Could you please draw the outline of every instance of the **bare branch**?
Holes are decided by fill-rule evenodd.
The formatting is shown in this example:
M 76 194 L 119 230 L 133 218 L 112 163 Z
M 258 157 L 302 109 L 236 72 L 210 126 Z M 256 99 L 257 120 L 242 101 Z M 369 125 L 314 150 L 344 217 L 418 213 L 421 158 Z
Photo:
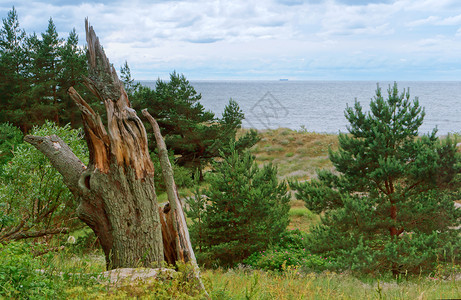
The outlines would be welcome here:
M 47 136 L 44 137 L 27 135 L 24 140 L 34 146 L 48 158 L 53 166 L 63 176 L 65 185 L 75 194 L 79 194 L 77 189 L 79 177 L 86 168 L 86 167 L 72 151 L 70 148 L 62 139 L 55 135 Z
M 0 242 L 5 241 L 10 239 L 10 237 L 20 231 L 24 226 L 26 222 L 29 218 L 29 216 L 25 216 L 18 225 L 13 228 L 11 228 L 8 232 L 4 232 L 4 233 L 0 235 Z M 2 231 L 5 231 L 9 228 L 6 228 L 6 229 Z
M 174 176 L 172 167 L 168 157 L 168 151 L 157 122 L 149 113 L 146 108 L 142 112 L 152 126 L 157 144 L 162 171 L 163 176 L 167 191 L 168 198 L 171 209 L 168 211 L 161 209 L 159 211 L 163 227 L 162 232 L 164 240 L 166 236 L 168 240 L 175 239 L 176 253 L 177 259 L 185 262 L 190 261 L 194 268 L 195 275 L 199 282 L 200 287 L 208 297 L 208 295 L 205 288 L 200 278 L 200 273 L 190 239 L 189 233 L 182 206 L 174 179 Z M 165 245 L 165 256 L 172 253 L 167 252 L 167 245 Z
M 65 227 L 61 228 L 57 228 L 47 229 L 36 231 L 20 231 L 8 237 L 6 240 L 18 240 L 32 238 L 40 237 L 48 235 L 62 234 L 66 234 L 69 232 L 69 228 Z

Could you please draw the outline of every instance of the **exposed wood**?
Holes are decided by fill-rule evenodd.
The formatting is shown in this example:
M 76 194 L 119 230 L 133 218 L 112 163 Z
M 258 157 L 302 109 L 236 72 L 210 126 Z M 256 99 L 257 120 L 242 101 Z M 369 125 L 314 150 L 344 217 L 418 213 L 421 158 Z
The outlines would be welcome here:
M 200 272 L 191 243 L 185 216 L 174 179 L 174 175 L 172 167 L 168 157 L 168 151 L 157 122 L 149 113 L 146 108 L 142 112 L 152 126 L 157 145 L 159 158 L 162 170 L 162 173 L 166 187 L 169 203 L 169 211 L 162 210 L 161 218 L 165 220 L 162 223 L 165 253 L 165 258 L 175 257 L 176 261 L 190 262 L 194 268 L 195 275 L 199 282 L 201 289 L 208 295 L 202 282 L 200 276 Z M 174 246 L 175 249 L 170 249 Z M 174 238 L 174 244 L 172 240 Z
M 107 113 L 107 129 L 103 124 L 100 117 L 78 93 L 75 89 L 69 88 L 69 94 L 81 111 L 86 141 L 89 149 L 89 163 L 86 169 L 78 160 L 67 145 L 55 137 L 29 137 L 26 139 L 48 157 L 55 168 L 63 175 L 66 185 L 80 200 L 77 212 L 78 217 L 94 230 L 104 251 L 108 268 L 150 266 L 158 266 L 163 260 L 163 246 L 160 223 L 154 185 L 154 167 L 148 152 L 146 132 L 142 122 L 131 107 L 126 92 L 115 71 L 106 56 L 92 27 L 85 21 L 86 35 L 88 46 L 87 56 L 88 60 L 88 76 L 84 82 L 90 89 L 105 105 Z
M 86 168 L 66 144 L 56 136 L 39 137 L 29 136 L 26 139 L 49 158 L 52 164 L 62 175 L 67 186 L 80 201 L 77 211 L 78 217 L 93 229 L 104 251 L 108 269 L 157 266 L 165 259 L 172 264 L 178 261 L 190 262 L 202 289 L 206 292 L 199 276 L 199 271 L 191 243 L 182 205 L 178 195 L 167 150 L 156 121 L 145 111 L 144 113 L 152 124 L 159 149 L 162 172 L 167 188 L 170 209 L 158 208 L 154 185 L 154 166 L 150 158 L 147 145 L 147 136 L 143 123 L 131 107 L 126 92 L 113 67 L 108 60 L 92 27 L 85 21 L 87 43 L 88 75 L 84 83 L 105 105 L 107 116 L 107 129 L 103 124 L 100 117 L 78 93 L 75 89 L 69 88 L 69 94 L 81 111 L 86 141 L 89 149 L 89 163 Z
M 162 227 L 162 235 L 164 251 L 164 258 L 167 263 L 174 266 L 178 260 L 177 252 L 177 233 L 174 228 L 172 214 L 170 214 L 171 209 L 168 202 L 166 205 L 162 207 L 162 206 L 159 207 L 159 211 L 160 219 Z M 179 260 L 184 261 L 184 259 L 179 259 Z
M 90 151 L 90 162 L 98 169 L 102 172 L 107 173 L 109 169 L 109 165 L 110 141 L 107 133 L 99 115 L 94 112 L 94 111 L 78 93 L 72 86 L 67 92 L 74 101 L 81 112 L 84 126 L 86 140 Z

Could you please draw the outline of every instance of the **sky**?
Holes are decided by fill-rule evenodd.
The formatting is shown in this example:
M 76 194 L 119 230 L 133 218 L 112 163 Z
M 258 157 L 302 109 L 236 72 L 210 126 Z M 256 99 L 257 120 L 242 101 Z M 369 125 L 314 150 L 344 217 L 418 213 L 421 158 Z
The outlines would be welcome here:
M 277 80 L 283 78 L 294 80 L 461 80 L 461 1 L 457 0 L 229 0 L 143 0 L 98 0 L 94 1 L 70 0 L 0 0 L 0 17 L 5 18 L 12 7 L 16 8 L 21 26 L 28 34 L 45 32 L 50 16 L 55 23 L 60 37 L 66 38 L 73 27 L 77 30 L 82 47 L 85 43 L 84 20 L 86 16 L 94 28 L 110 60 L 117 69 L 127 60 L 134 79 L 147 80 L 166 79 L 174 69 L 191 80 L 209 80 L 248 79 Z

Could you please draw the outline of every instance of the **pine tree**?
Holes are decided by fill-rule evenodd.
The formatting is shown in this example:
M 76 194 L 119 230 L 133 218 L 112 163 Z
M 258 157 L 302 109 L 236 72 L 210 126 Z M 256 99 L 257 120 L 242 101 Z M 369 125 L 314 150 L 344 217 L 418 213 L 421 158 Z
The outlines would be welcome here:
M 125 61 L 125 63 L 121 66 L 120 71 L 120 79 L 124 84 L 125 89 L 128 95 L 133 95 L 140 86 L 140 83 L 135 83 L 135 81 L 132 77 L 130 68 L 127 61 Z
M 73 128 L 81 126 L 81 121 L 80 114 L 69 96 L 67 92 L 70 87 L 73 87 L 77 90 L 81 91 L 82 97 L 89 99 L 89 103 L 102 115 L 103 110 L 100 101 L 96 101 L 96 98 L 91 94 L 83 83 L 83 77 L 87 76 L 86 57 L 84 49 L 80 48 L 78 45 L 78 36 L 74 28 L 69 34 L 66 41 L 59 49 L 59 56 L 61 61 L 60 68 L 57 79 L 58 85 L 57 97 L 62 104 L 59 113 L 59 119 L 62 124 L 66 124 L 70 122 Z
M 417 99 L 410 101 L 409 92 L 399 93 L 396 82 L 388 91 L 388 99 L 384 100 L 379 86 L 370 104 L 370 112 L 364 112 L 360 102 L 346 109 L 345 115 L 349 122 L 349 134 L 339 134 L 339 151 L 329 153 L 336 171 L 320 171 L 317 179 L 304 183 L 289 183 L 297 192 L 297 198 L 305 200 L 307 208 L 317 213 L 324 213 L 321 224 L 311 232 L 311 251 L 335 256 L 348 268 L 370 271 L 391 270 L 395 276 L 402 271 L 415 272 L 432 270 L 437 259 L 442 260 L 441 253 L 448 248 L 460 250 L 460 239 L 458 233 L 452 229 L 460 223 L 461 212 L 454 207 L 453 197 L 460 168 L 460 162 L 454 141 L 449 137 L 440 142 L 435 129 L 429 135 L 418 136 L 418 129 L 422 123 L 425 114 Z
M 230 142 L 236 140 L 236 132 L 240 127 L 244 116 L 236 101 L 231 100 L 225 110 L 221 119 L 215 117 L 214 113 L 205 109 L 200 102 L 201 96 L 184 76 L 173 72 L 169 81 L 157 80 L 155 90 L 144 86 L 137 86 L 131 97 L 134 109 L 147 107 L 152 116 L 157 120 L 164 136 L 167 146 L 178 156 L 177 161 L 178 165 L 192 168 L 199 171 L 199 176 L 203 180 L 203 168 L 211 162 L 213 158 L 221 157 L 221 151 L 227 155 L 230 149 L 226 149 Z M 254 145 L 258 140 L 256 131 L 251 130 L 235 141 L 236 149 L 241 151 Z M 126 86 L 132 84 L 131 76 L 123 76 Z M 130 74 L 126 63 L 123 69 L 123 74 Z M 150 126 L 146 124 L 146 129 Z
M 0 122 L 10 121 L 16 126 L 23 117 L 21 109 L 24 104 L 21 95 L 26 86 L 24 78 L 26 60 L 25 51 L 26 33 L 20 28 L 17 13 L 14 7 L 8 14 L 6 19 L 3 19 L 3 25 L 0 31 L 0 109 L 2 112 L 0 115 Z
M 32 36 L 31 41 L 31 49 L 32 63 L 30 66 L 31 75 L 30 98 L 29 109 L 35 112 L 29 116 L 39 116 L 40 119 L 45 119 L 52 120 L 59 125 L 59 112 L 62 108 L 63 104 L 61 100 L 58 96 L 58 78 L 62 68 L 62 61 L 60 55 L 60 48 L 63 44 L 63 40 L 59 38 L 53 21 L 50 17 L 46 32 L 41 34 L 40 41 L 36 36 Z M 42 123 L 37 119 L 34 123 Z
M 98 112 L 104 112 L 102 106 L 83 84 L 81 78 L 87 74 L 84 51 L 78 45 L 78 37 L 75 30 L 71 31 L 66 41 L 59 37 L 53 19 L 49 18 L 47 30 L 39 36 L 34 34 L 28 36 L 19 26 L 18 16 L 14 6 L 6 18 L 0 31 L 0 108 L 2 112 L 0 116 L 0 122 L 10 122 L 21 129 L 25 133 L 35 125 L 42 125 L 46 119 L 62 124 L 71 123 L 74 128 L 81 125 L 78 109 L 67 94 L 68 87 L 73 86 L 80 89 L 83 95 L 91 102 Z
M 241 154 L 235 150 L 235 146 L 231 146 L 231 153 L 221 162 L 214 163 L 214 169 L 207 179 L 210 185 L 208 190 L 196 193 L 196 197 L 187 201 L 192 209 L 189 214 L 194 223 L 191 227 L 191 231 L 200 251 L 198 257 L 209 263 L 215 262 L 229 266 L 241 261 L 256 251 L 262 251 L 271 243 L 277 240 L 288 224 L 289 199 L 286 183 L 279 183 L 277 177 L 277 169 L 270 164 L 259 169 L 254 157 L 247 151 Z M 206 196 L 206 201 L 201 197 L 202 193 Z

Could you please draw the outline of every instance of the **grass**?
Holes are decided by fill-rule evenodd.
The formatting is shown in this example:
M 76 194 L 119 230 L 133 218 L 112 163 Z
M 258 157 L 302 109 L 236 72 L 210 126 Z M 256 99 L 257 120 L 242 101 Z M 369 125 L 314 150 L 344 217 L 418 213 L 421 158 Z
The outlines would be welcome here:
M 409 277 L 398 281 L 389 277 L 379 278 L 364 277 L 359 278 L 347 273 L 336 273 L 327 271 L 322 273 L 305 273 L 296 268 L 288 267 L 282 272 L 269 272 L 241 267 L 231 269 L 202 269 L 202 279 L 211 298 L 220 300 L 261 299 L 398 299 L 459 299 L 461 295 L 461 286 L 458 281 L 437 279 L 436 277 L 420 276 Z M 115 286 L 103 281 L 95 282 L 94 278 L 78 276 L 78 274 L 87 273 L 93 274 L 104 271 L 104 262 L 102 253 L 98 252 L 76 256 L 70 252 L 57 253 L 48 268 L 54 269 L 55 274 L 65 273 L 66 285 L 58 285 L 63 288 L 66 299 L 207 299 L 202 295 L 197 295 L 197 290 L 190 278 L 188 269 L 180 266 L 180 272 L 172 278 L 156 280 L 141 280 Z M 295 209 L 293 214 L 304 215 L 309 214 Z M 62 276 L 55 280 L 62 281 Z
M 395 280 L 381 280 L 377 279 L 362 281 L 351 275 L 327 272 L 320 274 L 304 274 L 295 269 L 289 269 L 282 273 L 271 273 L 259 271 L 231 270 L 206 270 L 202 276 L 210 283 L 210 291 L 213 296 L 220 296 L 215 299 L 437 299 L 444 298 L 456 299 L 461 297 L 461 285 L 453 281 L 443 281 L 416 277 L 398 284 Z
M 350 274 L 340 274 L 331 272 L 317 273 L 304 273 L 295 268 L 288 268 L 283 272 L 268 272 L 241 267 L 234 269 L 202 269 L 202 278 L 212 299 L 226 300 L 255 299 L 429 299 L 461 299 L 461 284 L 457 281 L 425 276 L 415 277 L 399 282 L 390 278 L 355 277 Z M 271 162 L 278 166 L 280 179 L 308 180 L 314 177 L 318 168 L 333 168 L 328 158 L 328 148 L 337 149 L 337 135 L 299 132 L 287 129 L 261 131 L 261 140 L 251 150 L 256 157 L 257 162 L 261 165 Z M 202 296 L 196 296 L 193 291 L 194 287 L 187 283 L 187 273 L 182 272 L 177 278 L 164 281 L 134 282 L 126 286 L 110 287 L 103 283 L 97 283 L 87 276 L 67 276 L 65 289 L 66 299 L 206 299 Z M 93 274 L 102 272 L 105 268 L 104 258 L 100 251 L 89 254 L 76 254 L 71 251 L 56 252 L 49 265 L 43 267 L 52 269 L 55 274 Z M 291 208 L 289 212 L 290 222 L 288 229 L 299 229 L 307 233 L 312 226 L 319 223 L 320 217 L 307 209 L 301 200 L 292 199 L 290 203 Z M 190 196 L 193 190 L 185 189 L 180 191 L 181 197 Z M 166 194 L 159 194 L 158 198 L 159 202 L 167 201 Z
M 317 169 L 326 168 L 333 168 L 328 158 L 328 150 L 330 147 L 334 150 L 338 149 L 337 135 L 312 133 L 292 130 L 290 129 L 281 128 L 274 130 L 263 130 L 259 132 L 261 139 L 256 145 L 251 148 L 252 153 L 254 154 L 259 165 L 262 165 L 271 162 L 278 167 L 279 178 L 282 179 L 292 178 L 300 180 L 307 180 L 314 177 Z
M 298 229 L 304 232 L 309 232 L 311 227 L 319 223 L 320 221 L 320 217 L 309 210 L 304 206 L 304 201 L 294 199 L 289 202 L 291 207 L 289 212 L 290 222 L 288 228 L 290 230 L 294 229 Z

